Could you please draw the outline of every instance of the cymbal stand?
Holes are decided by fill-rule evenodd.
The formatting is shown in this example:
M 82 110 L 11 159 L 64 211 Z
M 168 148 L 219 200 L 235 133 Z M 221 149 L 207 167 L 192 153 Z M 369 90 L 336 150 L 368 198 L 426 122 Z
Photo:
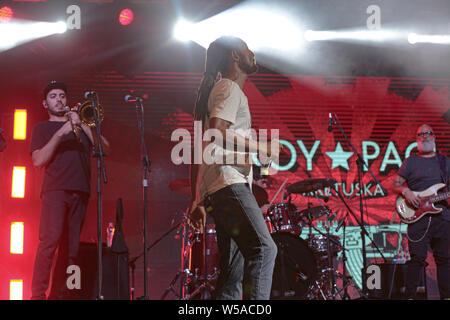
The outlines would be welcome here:
M 348 292 L 348 286 L 350 285 L 349 281 L 349 277 L 351 280 L 351 277 L 347 276 L 347 269 L 346 264 L 347 260 L 345 247 L 346 241 L 345 234 L 346 236 L 346 225 L 347 225 L 346 221 L 348 214 L 348 212 L 347 212 L 342 223 L 343 231 L 343 236 L 342 245 L 344 249 L 342 253 L 342 258 L 343 268 L 342 272 L 343 288 L 344 294 L 342 298 L 344 300 L 349 300 L 350 298 Z M 337 227 L 336 232 L 339 231 Z
M 193 275 L 189 269 L 190 255 L 190 249 L 192 244 L 190 235 L 187 231 L 187 212 L 183 217 L 182 221 L 176 225 L 176 229 L 177 228 L 181 227 L 182 231 L 182 235 L 181 237 L 182 241 L 181 248 L 181 264 L 180 269 L 174 277 L 170 283 L 168 287 L 162 295 L 161 300 L 164 300 L 168 293 L 171 292 L 180 300 L 184 300 L 186 296 L 188 289 L 188 284 L 189 280 Z M 179 295 L 175 290 L 174 287 L 179 278 L 180 280 L 180 291 Z
M 348 297 L 347 287 L 351 284 L 347 281 L 352 277 L 348 277 L 345 273 L 345 265 L 344 267 L 344 271 L 342 274 L 334 267 L 332 251 L 332 243 L 338 248 L 343 249 L 344 265 L 346 258 L 345 252 L 346 250 L 345 246 L 341 246 L 341 243 L 330 237 L 331 221 L 330 215 L 331 211 L 323 204 L 321 200 L 315 192 L 316 198 L 324 209 L 326 209 L 326 215 L 325 226 L 326 232 L 325 234 L 310 224 L 310 229 L 313 228 L 320 234 L 326 238 L 327 246 L 327 262 L 328 266 L 327 270 L 328 274 L 325 278 L 327 282 L 326 286 L 326 290 L 327 296 L 324 292 L 320 286 L 324 286 L 323 280 L 319 282 L 317 280 L 315 284 L 318 288 L 320 292 L 322 299 L 327 300 L 331 299 L 335 300 L 338 295 L 341 300 Z M 337 286 L 337 278 L 342 278 L 343 283 L 343 287 L 340 291 Z M 341 295 L 341 291 L 345 291 L 344 297 Z M 323 274 L 323 269 L 319 271 Z M 344 234 L 344 243 L 345 241 L 345 232 Z M 310 238 L 311 236 L 311 230 L 310 232 Z M 336 232 L 339 230 L 337 228 Z
M 334 274 L 334 268 L 331 249 L 330 234 L 330 222 L 331 222 L 329 217 L 330 211 L 323 203 L 317 194 L 317 192 L 313 192 L 316 198 L 319 202 L 320 204 L 326 211 L 325 227 L 326 231 L 327 253 L 328 266 L 327 270 L 329 274 L 327 278 L 329 291 L 327 292 L 332 292 L 335 287 L 336 284 Z M 334 298 L 334 294 L 332 294 L 333 300 Z

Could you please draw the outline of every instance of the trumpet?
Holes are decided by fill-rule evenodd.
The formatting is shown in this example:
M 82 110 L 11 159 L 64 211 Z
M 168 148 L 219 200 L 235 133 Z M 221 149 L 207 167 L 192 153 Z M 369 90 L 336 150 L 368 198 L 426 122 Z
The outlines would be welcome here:
M 67 106 L 65 108 L 66 112 L 72 111 L 77 113 L 79 117 L 81 122 L 89 127 L 95 127 L 95 116 L 94 112 L 98 112 L 99 119 L 99 123 L 103 122 L 104 116 L 103 108 L 100 105 L 97 109 L 92 106 L 90 101 L 84 101 L 86 102 L 76 104 L 72 109 Z M 71 121 L 73 131 L 79 143 L 81 143 L 81 138 L 78 129 L 73 126 L 72 120 L 69 115 L 69 121 Z
M 82 142 L 79 133 L 78 129 L 74 127 L 72 120 L 72 119 L 69 113 L 71 110 L 69 106 L 65 106 L 64 109 L 66 111 L 66 115 L 71 124 L 72 130 L 74 134 L 75 135 L 78 142 L 80 143 Z
M 97 109 L 92 106 L 90 101 L 86 101 L 82 103 L 79 103 L 71 110 L 77 112 L 80 118 L 80 121 L 84 124 L 90 127 L 95 127 L 95 112 L 98 112 L 99 119 L 98 120 L 100 124 L 102 122 L 104 118 L 104 114 L 102 106 L 100 104 Z

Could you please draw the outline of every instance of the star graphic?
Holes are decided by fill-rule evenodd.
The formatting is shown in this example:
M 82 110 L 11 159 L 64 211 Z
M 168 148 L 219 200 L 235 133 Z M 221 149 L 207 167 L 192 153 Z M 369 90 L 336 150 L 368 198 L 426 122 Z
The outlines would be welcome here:
M 339 141 L 337 144 L 334 152 L 326 152 L 327 156 L 332 159 L 332 165 L 331 169 L 333 169 L 339 166 L 340 166 L 342 167 L 349 171 L 348 160 L 353 154 L 353 152 L 345 152 L 342 148 L 342 147 Z

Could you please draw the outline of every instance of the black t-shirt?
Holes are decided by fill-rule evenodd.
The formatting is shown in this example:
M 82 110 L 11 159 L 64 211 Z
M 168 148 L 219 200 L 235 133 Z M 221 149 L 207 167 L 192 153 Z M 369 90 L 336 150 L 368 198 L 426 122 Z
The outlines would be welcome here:
M 443 179 L 442 179 L 438 157 L 436 156 L 428 158 L 417 155 L 412 155 L 405 160 L 398 171 L 398 175 L 402 176 L 406 181 L 407 187 L 413 191 L 423 191 L 431 186 L 439 183 L 443 183 Z M 445 202 L 435 204 L 438 207 L 446 208 L 443 212 L 443 217 L 450 221 L 450 210 L 445 206 Z M 446 156 L 447 168 L 447 176 L 450 180 L 450 161 Z M 438 192 L 446 192 L 445 188 Z
M 80 130 L 81 144 L 77 141 L 74 132 L 63 137 L 58 145 L 52 158 L 45 167 L 45 171 L 44 180 L 42 185 L 41 194 L 47 191 L 62 190 L 70 190 L 90 193 L 90 152 L 92 144 L 86 134 Z M 30 149 L 30 153 L 40 149 L 46 145 L 58 129 L 59 130 L 66 122 L 52 121 L 44 121 L 35 126 L 32 133 Z

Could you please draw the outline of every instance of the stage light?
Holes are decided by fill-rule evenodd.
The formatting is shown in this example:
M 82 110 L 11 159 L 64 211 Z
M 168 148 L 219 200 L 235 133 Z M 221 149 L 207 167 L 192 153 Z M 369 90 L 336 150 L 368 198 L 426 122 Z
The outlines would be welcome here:
M 128 25 L 133 21 L 134 17 L 133 11 L 129 9 L 124 9 L 120 12 L 119 16 L 119 20 L 120 24 L 124 25 L 124 26 Z
M 67 30 L 67 26 L 66 22 L 62 21 L 59 21 L 55 23 L 50 25 L 48 31 L 45 32 L 49 32 L 53 29 L 55 33 L 57 33 L 61 34 L 66 32 Z
M 422 34 L 410 33 L 408 36 L 408 42 L 411 44 L 421 43 L 442 44 L 450 44 L 450 35 L 426 35 Z
M 193 35 L 194 35 L 195 29 L 195 25 L 186 21 L 187 20 L 180 19 L 176 24 L 174 28 L 173 34 L 176 39 L 180 41 L 187 41 L 191 40 Z
M 13 254 L 23 254 L 24 238 L 24 223 L 22 222 L 13 222 L 12 224 L 11 222 L 10 239 L 10 253 Z
M 396 31 L 390 30 L 353 30 L 331 31 L 319 31 L 307 30 L 304 34 L 305 40 L 309 42 L 314 41 L 358 41 L 377 42 L 401 39 L 405 34 Z
M 26 168 L 24 167 L 14 166 L 13 168 L 12 181 L 12 188 L 11 197 L 14 198 L 24 198 L 25 188 Z
M 24 140 L 26 139 L 26 135 L 27 115 L 27 110 L 21 109 L 16 109 L 14 115 L 14 127 L 13 138 L 16 140 Z
M 5 7 L 0 8 L 0 23 L 4 23 L 8 22 L 12 19 L 14 14 L 12 9 L 9 7 L 7 6 L 3 6 Z
M 9 299 L 12 300 L 23 300 L 23 280 L 21 279 L 13 279 L 15 280 L 10 280 L 10 295 Z
M 27 21 L 25 22 L 19 22 L 3 24 L 0 24 L 0 33 L 3 37 L 0 37 L 0 49 L 6 50 L 11 48 L 24 42 L 34 40 L 32 39 L 40 38 L 60 33 L 64 33 L 67 29 L 66 23 L 62 21 L 56 22 L 33 22 Z
M 295 53 L 302 49 L 303 41 L 302 27 L 287 11 L 279 8 L 252 4 L 242 4 L 222 12 L 217 15 L 202 21 L 193 24 L 181 19 L 177 23 L 174 28 L 174 37 L 181 41 L 193 41 L 206 48 L 213 41 L 221 36 L 229 35 L 238 37 L 244 40 L 252 50 L 267 53 L 274 51 L 287 55 Z

